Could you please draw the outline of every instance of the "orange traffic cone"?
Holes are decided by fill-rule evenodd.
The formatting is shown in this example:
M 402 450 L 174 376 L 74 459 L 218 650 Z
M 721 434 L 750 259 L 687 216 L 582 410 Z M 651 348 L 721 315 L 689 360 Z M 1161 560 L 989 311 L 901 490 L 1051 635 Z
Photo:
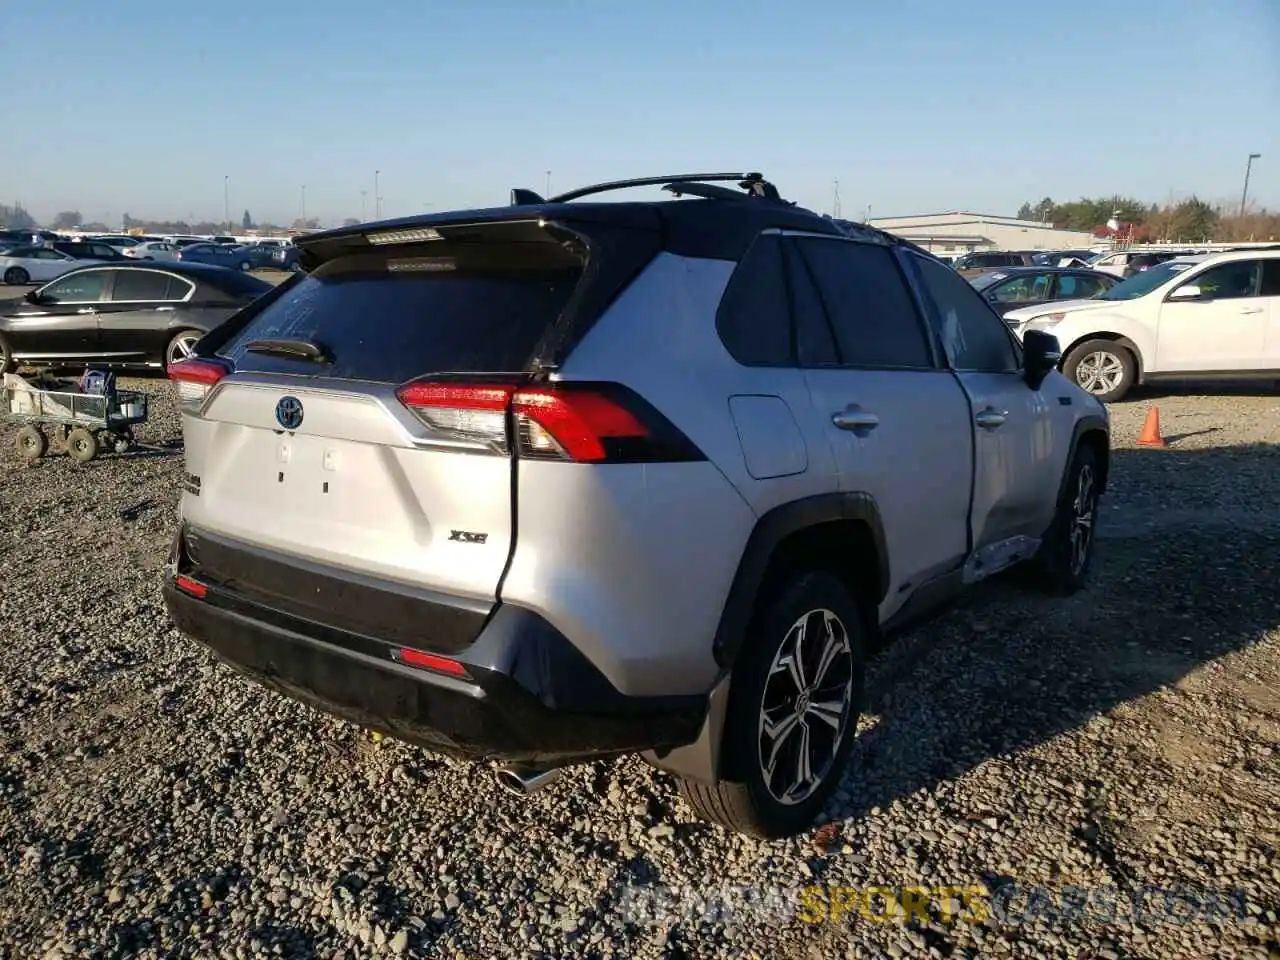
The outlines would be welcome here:
M 1151 407 L 1149 411 L 1137 442 L 1137 446 L 1144 446 L 1164 448 L 1169 445 L 1161 433 L 1158 407 Z

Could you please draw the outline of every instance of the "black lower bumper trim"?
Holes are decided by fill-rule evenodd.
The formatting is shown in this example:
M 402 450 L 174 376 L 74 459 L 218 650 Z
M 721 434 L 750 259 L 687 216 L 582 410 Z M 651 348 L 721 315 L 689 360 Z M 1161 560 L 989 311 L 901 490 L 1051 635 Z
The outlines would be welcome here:
M 469 760 L 496 760 L 544 767 L 689 744 L 697 737 L 707 704 L 703 696 L 638 698 L 621 695 L 570 642 L 534 613 L 501 605 L 473 644 L 451 656 L 466 667 L 466 679 L 410 668 L 391 659 L 393 645 L 324 628 L 211 588 L 203 599 L 178 590 L 169 579 L 164 588 L 165 603 L 180 630 L 199 641 L 235 670 L 281 693 L 352 722 L 444 754 Z

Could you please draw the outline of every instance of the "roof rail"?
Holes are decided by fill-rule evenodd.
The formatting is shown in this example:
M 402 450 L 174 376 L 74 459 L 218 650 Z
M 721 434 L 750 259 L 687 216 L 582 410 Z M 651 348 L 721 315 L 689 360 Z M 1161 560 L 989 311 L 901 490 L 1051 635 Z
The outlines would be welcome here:
M 660 186 L 676 195 L 687 195 L 718 199 L 737 199 L 760 198 L 784 203 L 775 186 L 767 181 L 757 172 L 729 173 L 688 174 L 609 181 L 580 188 L 546 199 L 531 190 L 516 188 L 511 191 L 511 205 L 519 206 L 546 203 L 565 203 L 582 197 L 600 193 L 646 186 Z M 744 193 L 738 194 L 726 189 L 711 187 L 707 185 L 722 182 L 735 182 Z

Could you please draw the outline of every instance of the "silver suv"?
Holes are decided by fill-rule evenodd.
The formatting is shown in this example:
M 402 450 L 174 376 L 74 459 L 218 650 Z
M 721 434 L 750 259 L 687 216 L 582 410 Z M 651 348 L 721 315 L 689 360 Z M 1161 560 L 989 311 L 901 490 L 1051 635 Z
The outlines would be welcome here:
M 187 479 L 164 594 L 176 624 L 237 669 L 275 689 L 376 731 L 458 757 L 500 762 L 499 781 L 516 792 L 537 790 L 566 765 L 635 753 L 680 777 L 685 798 L 700 815 L 743 833 L 778 837 L 806 830 L 842 777 L 862 703 L 864 662 L 884 633 L 973 583 L 1021 562 L 1055 593 L 1079 590 L 1090 568 L 1097 500 L 1106 485 L 1110 443 L 1106 410 L 1058 373 L 1056 340 L 1040 332 L 1020 343 L 969 284 L 925 251 L 885 233 L 799 209 L 757 174 L 718 174 L 607 183 L 547 200 L 517 189 L 509 207 L 381 221 L 297 238 L 303 270 L 201 340 L 192 358 L 170 367 L 183 417 Z M 676 197 L 657 202 L 576 202 L 609 189 L 663 185 Z

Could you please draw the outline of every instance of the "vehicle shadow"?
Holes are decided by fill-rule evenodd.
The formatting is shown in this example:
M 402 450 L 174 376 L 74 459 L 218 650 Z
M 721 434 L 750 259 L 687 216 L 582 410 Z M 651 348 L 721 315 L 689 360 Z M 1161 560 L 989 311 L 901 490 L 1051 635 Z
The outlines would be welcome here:
M 1091 583 L 1085 591 L 1064 600 L 1039 596 L 1010 575 L 976 589 L 952 607 L 894 638 L 870 666 L 866 710 L 870 725 L 857 739 L 837 816 L 855 818 L 922 790 L 927 791 L 993 758 L 1020 753 L 1080 727 L 1115 708 L 1178 682 L 1202 665 L 1254 644 L 1280 623 L 1280 595 L 1273 584 L 1280 551 L 1280 496 L 1280 444 L 1180 450 L 1115 449 Z M 1219 502 L 1210 488 L 1238 480 L 1247 487 L 1236 501 Z M 1167 476 L 1178 471 L 1177 486 Z

